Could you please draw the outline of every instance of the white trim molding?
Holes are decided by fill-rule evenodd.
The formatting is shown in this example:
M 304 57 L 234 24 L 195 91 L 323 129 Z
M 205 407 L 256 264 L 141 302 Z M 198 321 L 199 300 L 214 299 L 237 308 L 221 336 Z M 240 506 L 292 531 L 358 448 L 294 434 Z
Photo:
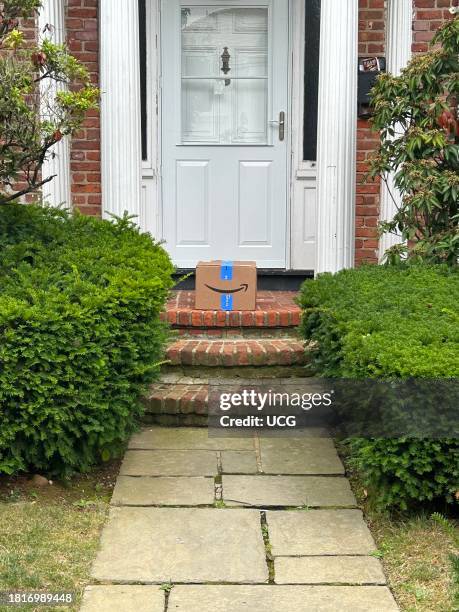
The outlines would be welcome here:
M 305 0 L 291 0 L 291 18 L 292 78 L 290 83 L 292 100 L 291 109 L 291 160 L 290 219 L 290 268 L 294 270 L 314 270 L 316 254 L 316 185 L 317 165 L 315 161 L 303 161 L 304 89 L 305 45 Z
M 42 188 L 42 196 L 44 201 L 53 206 L 63 205 L 71 207 L 70 171 L 70 152 L 69 141 L 66 137 L 52 147 L 48 158 L 44 163 L 42 169 L 42 177 L 55 176 L 53 180 L 45 184 Z M 66 40 L 65 16 L 66 6 L 65 0 L 44 0 L 40 9 L 38 18 L 39 40 L 49 39 L 56 44 L 64 44 Z M 46 116 L 48 103 L 53 103 L 56 94 L 63 85 L 48 79 L 41 82 L 42 116 Z
M 161 163 L 160 122 L 161 111 L 160 78 L 160 12 L 159 8 L 160 0 L 146 0 L 146 23 L 139 26 L 146 28 L 146 69 L 147 91 L 146 101 L 147 107 L 147 159 L 142 162 L 142 199 L 141 218 L 143 222 L 143 229 L 160 241 L 163 236 L 162 232 L 161 185 L 160 175 Z
M 142 168 L 141 138 L 140 87 L 139 29 L 138 0 L 99 0 L 100 37 L 101 128 L 101 159 L 103 216 L 108 218 L 111 214 L 122 216 L 125 211 L 138 217 L 137 222 L 143 229 L 144 219 L 140 218 L 142 210 L 141 178 Z
M 387 11 L 387 34 L 386 39 L 387 71 L 396 76 L 400 75 L 402 69 L 408 64 L 412 54 L 413 0 L 389 0 Z M 383 182 L 381 187 L 380 210 L 380 221 L 391 221 L 401 204 L 401 196 L 394 184 L 393 175 L 388 175 L 387 184 Z M 380 237 L 379 248 L 379 257 L 382 262 L 385 253 L 390 247 L 401 243 L 401 236 L 387 233 Z
M 356 132 L 357 128 L 357 78 L 358 56 L 358 0 L 322 0 L 319 88 L 317 206 L 316 273 L 333 272 L 352 267 L 354 263 L 355 239 Z

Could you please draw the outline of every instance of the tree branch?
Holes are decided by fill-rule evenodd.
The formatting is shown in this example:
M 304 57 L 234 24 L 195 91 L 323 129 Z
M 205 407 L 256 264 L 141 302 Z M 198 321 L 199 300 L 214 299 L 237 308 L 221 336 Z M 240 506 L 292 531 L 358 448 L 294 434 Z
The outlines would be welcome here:
M 58 175 L 53 175 L 41 181 L 34 185 L 30 185 L 22 190 L 13 194 L 6 198 L 0 197 L 0 205 L 6 204 L 22 196 L 33 192 L 47 183 L 54 179 Z
M 385 184 L 387 188 L 387 190 L 391 198 L 393 203 L 398 211 L 400 211 L 400 207 L 398 206 L 397 202 L 392 193 L 389 187 L 388 181 L 386 177 L 383 174 L 381 177 Z

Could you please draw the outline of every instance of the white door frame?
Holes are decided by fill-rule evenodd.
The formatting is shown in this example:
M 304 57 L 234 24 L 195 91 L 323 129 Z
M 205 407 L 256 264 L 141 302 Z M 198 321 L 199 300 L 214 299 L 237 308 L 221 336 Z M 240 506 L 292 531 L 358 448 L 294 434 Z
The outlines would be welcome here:
M 161 0 L 146 0 L 146 63 L 147 91 L 146 101 L 147 107 L 147 160 L 142 161 L 142 207 L 145 212 L 145 229 L 151 233 L 157 240 L 162 240 L 161 164 L 161 113 L 160 48 L 160 6 Z
M 317 189 L 317 161 L 303 161 L 304 119 L 304 82 L 305 60 L 305 0 L 292 0 L 291 5 L 292 24 L 291 39 L 291 67 L 290 72 L 291 110 L 290 114 L 291 120 L 290 132 L 291 142 L 290 199 L 290 270 L 311 271 L 315 270 Z
M 162 220 L 162 216 L 161 161 L 161 107 L 162 103 L 161 86 L 161 48 L 160 9 L 162 0 L 147 0 L 147 91 L 151 94 L 147 96 L 147 104 L 149 123 L 147 128 L 149 137 L 148 160 L 142 163 L 142 207 L 146 216 L 145 229 L 160 241 L 164 238 Z M 286 136 L 287 142 L 287 175 L 286 194 L 287 204 L 286 243 L 286 270 L 291 268 L 291 226 L 292 148 L 292 130 L 294 123 L 294 119 L 292 115 L 292 103 L 293 35 L 293 7 L 299 0 L 289 0 L 289 41 L 288 90 L 287 121 L 288 127 Z

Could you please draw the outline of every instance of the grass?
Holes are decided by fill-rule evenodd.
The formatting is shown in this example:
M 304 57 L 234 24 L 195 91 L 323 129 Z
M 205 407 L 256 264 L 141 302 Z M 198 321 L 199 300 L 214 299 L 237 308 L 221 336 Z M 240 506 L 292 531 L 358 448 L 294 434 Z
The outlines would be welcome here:
M 107 514 L 109 501 L 118 469 L 118 463 L 108 465 L 86 476 L 81 476 L 64 483 L 57 482 L 44 487 L 35 487 L 27 477 L 0 478 L 0 591 L 14 590 L 54 592 L 58 591 L 73 592 L 76 596 L 75 605 L 65 607 L 44 607 L 24 606 L 14 609 L 35 610 L 42 612 L 46 610 L 79 610 L 82 592 L 89 581 L 90 568 L 98 547 L 100 533 Z M 13 608 L 0 606 L 0 610 L 6 612 Z
M 385 571 L 394 594 L 401 609 L 406 611 L 439 612 L 452 612 L 458 609 L 457 575 L 455 571 L 453 558 L 457 559 L 459 534 L 457 528 L 454 536 L 440 523 L 430 516 L 420 515 L 406 519 L 390 519 L 386 517 L 370 517 L 370 526 L 378 546 Z
M 422 511 L 408 515 L 389 515 L 376 512 L 372 507 L 372 502 L 360 481 L 358 474 L 350 468 L 346 459 L 346 450 L 339 448 L 347 467 L 347 472 L 359 505 L 362 509 L 378 548 L 377 555 L 381 560 L 391 589 L 401 610 L 405 612 L 459 612 L 459 522 L 452 517 L 448 518 L 439 513 Z

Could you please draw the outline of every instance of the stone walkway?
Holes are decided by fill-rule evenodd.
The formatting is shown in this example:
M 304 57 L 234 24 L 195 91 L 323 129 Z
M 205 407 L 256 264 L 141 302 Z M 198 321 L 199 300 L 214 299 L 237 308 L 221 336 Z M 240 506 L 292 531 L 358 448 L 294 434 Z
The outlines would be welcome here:
M 331 439 L 313 437 L 291 438 L 209 438 L 206 429 L 149 428 L 134 436 L 127 451 L 113 495 L 110 516 L 102 535 L 100 550 L 93 567 L 93 585 L 86 589 L 81 612 L 335 612 L 389 612 L 399 610 L 386 583 L 379 560 L 372 555 L 376 547 L 354 498 Z

